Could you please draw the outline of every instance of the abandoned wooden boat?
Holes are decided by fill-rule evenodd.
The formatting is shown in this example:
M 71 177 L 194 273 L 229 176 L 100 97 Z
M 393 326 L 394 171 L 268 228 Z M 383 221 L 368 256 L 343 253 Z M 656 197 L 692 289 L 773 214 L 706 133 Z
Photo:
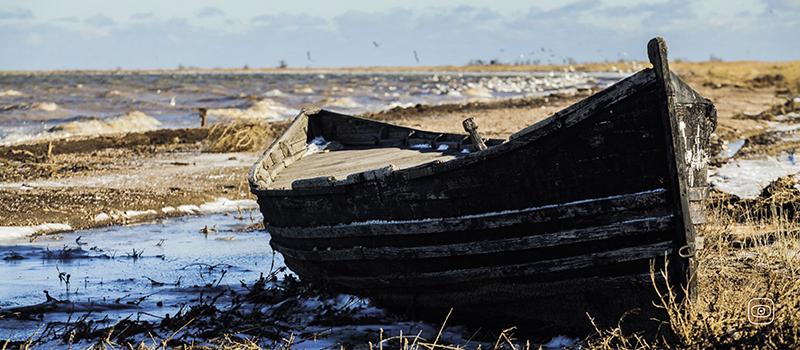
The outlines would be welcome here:
M 453 315 L 485 322 L 494 317 L 508 324 L 527 321 L 562 327 L 588 326 L 587 313 L 603 324 L 616 323 L 626 310 L 651 308 L 654 296 L 650 275 L 651 262 L 663 267 L 666 259 L 669 282 L 676 291 L 693 291 L 692 276 L 696 226 L 704 221 L 702 202 L 707 194 L 705 147 L 717 121 L 714 106 L 669 70 L 664 41 L 656 37 L 647 46 L 653 68 L 643 70 L 590 97 L 512 135 L 508 140 L 485 140 L 486 149 L 468 135 L 422 131 L 321 110 L 303 111 L 253 166 L 249 175 L 251 191 L 256 195 L 275 250 L 283 254 L 287 266 L 304 279 L 318 281 L 337 290 L 365 296 L 382 305 L 440 319 L 453 307 Z M 313 152 L 323 144 L 328 146 L 326 152 Z

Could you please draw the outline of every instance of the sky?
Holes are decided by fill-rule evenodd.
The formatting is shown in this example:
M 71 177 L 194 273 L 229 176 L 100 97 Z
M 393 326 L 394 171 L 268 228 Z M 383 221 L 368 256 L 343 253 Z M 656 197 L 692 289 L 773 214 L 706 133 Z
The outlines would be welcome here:
M 646 60 L 646 41 L 655 36 L 664 36 L 670 49 L 670 59 L 706 60 L 712 57 L 727 60 L 800 60 L 800 0 L 717 0 L 695 1 L 657 0 L 545 0 L 541 1 L 411 0 L 270 1 L 266 0 L 116 0 L 0 0 L 0 70 L 95 69 L 133 69 L 191 67 L 219 68 L 252 67 L 275 67 L 282 61 L 291 67 L 462 65 L 474 60 L 509 62 L 526 61 L 544 63 L 632 60 Z

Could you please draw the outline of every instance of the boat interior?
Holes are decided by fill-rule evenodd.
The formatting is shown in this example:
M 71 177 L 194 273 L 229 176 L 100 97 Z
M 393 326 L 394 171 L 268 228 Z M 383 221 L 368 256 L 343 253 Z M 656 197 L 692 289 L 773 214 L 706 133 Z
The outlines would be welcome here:
M 268 149 L 259 165 L 254 168 L 254 177 L 262 189 L 283 190 L 350 183 L 362 177 L 419 166 L 438 161 L 443 162 L 467 155 L 477 150 L 469 135 L 431 132 L 412 129 L 323 110 L 305 113 L 295 120 L 289 130 Z M 502 143 L 506 140 L 498 139 L 483 140 L 488 148 Z

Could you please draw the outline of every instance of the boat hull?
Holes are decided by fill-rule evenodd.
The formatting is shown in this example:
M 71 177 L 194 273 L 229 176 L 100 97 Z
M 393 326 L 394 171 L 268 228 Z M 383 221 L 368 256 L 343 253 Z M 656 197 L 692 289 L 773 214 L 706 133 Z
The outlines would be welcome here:
M 388 147 L 413 144 L 410 138 L 459 144 L 457 135 L 428 133 L 323 111 L 304 112 L 251 170 L 251 189 L 257 196 L 274 249 L 283 254 L 288 267 L 302 277 L 333 289 L 370 298 L 393 309 L 427 317 L 440 318 L 450 309 L 464 320 L 480 323 L 490 319 L 548 327 L 579 329 L 590 326 L 587 313 L 600 325 L 614 325 L 624 313 L 636 309 L 644 319 L 656 315 L 653 282 L 671 285 L 683 297 L 681 290 L 693 291 L 694 225 L 703 222 L 702 203 L 706 190 L 705 146 L 715 124 L 715 108 L 668 71 L 663 42 L 650 49 L 655 69 L 646 69 L 512 136 L 507 142 L 446 162 L 433 162 L 402 170 L 384 169 L 355 174 L 344 180 L 327 179 L 308 181 L 288 189 L 268 188 L 276 173 L 300 157 L 293 147 L 318 137 L 339 141 L 347 147 Z M 667 281 L 651 276 L 651 272 L 665 269 Z

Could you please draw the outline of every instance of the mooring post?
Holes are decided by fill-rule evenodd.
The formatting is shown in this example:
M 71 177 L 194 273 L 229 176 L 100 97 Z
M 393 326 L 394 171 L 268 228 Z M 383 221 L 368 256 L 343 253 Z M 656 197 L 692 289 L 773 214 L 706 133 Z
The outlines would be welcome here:
M 198 108 L 199 115 L 200 119 L 201 127 L 205 127 L 206 126 L 207 108 Z
M 477 132 L 478 127 L 472 117 L 465 119 L 462 123 L 465 131 L 469 133 L 472 143 L 479 152 L 488 148 L 485 144 L 478 131 Z

